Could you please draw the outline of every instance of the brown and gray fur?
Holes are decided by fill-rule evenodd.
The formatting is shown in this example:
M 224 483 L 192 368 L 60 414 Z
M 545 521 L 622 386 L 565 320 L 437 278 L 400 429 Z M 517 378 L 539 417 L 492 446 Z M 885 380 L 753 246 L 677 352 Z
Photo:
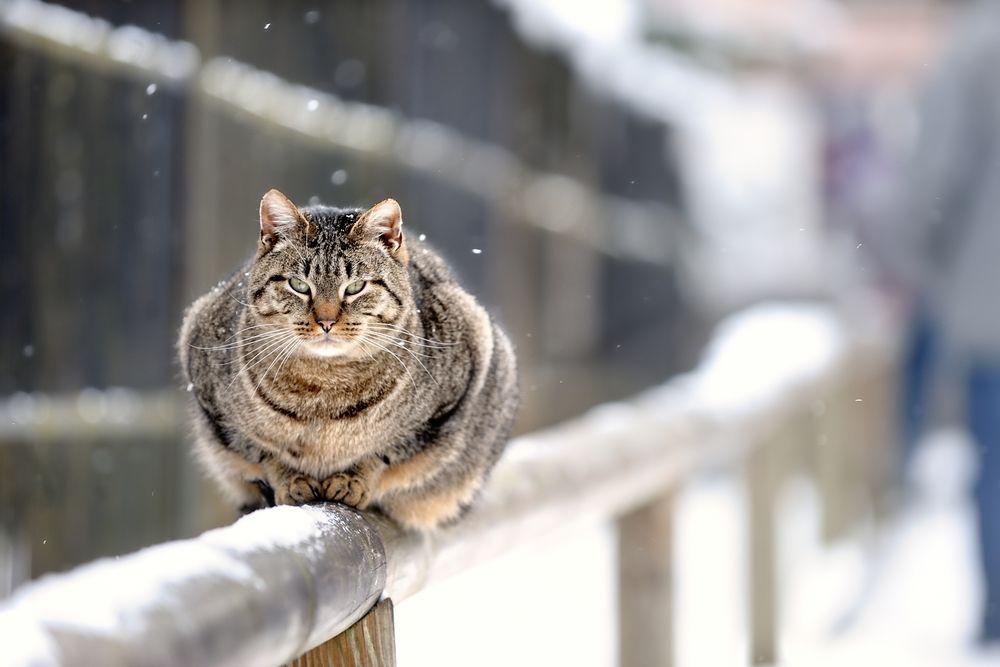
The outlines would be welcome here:
M 427 530 L 456 519 L 471 504 L 506 443 L 518 400 L 515 360 L 510 341 L 473 297 L 461 288 L 443 260 L 426 244 L 403 236 L 401 213 L 395 201 L 387 200 L 365 211 L 316 206 L 299 209 L 274 189 L 261 200 L 261 238 L 256 255 L 213 290 L 195 301 L 185 316 L 179 342 L 180 361 L 192 392 L 197 456 L 240 510 L 332 499 L 362 509 L 372 504 L 406 527 Z M 362 276 L 367 281 L 356 297 L 346 294 Z M 298 293 L 291 285 L 309 285 L 309 294 Z

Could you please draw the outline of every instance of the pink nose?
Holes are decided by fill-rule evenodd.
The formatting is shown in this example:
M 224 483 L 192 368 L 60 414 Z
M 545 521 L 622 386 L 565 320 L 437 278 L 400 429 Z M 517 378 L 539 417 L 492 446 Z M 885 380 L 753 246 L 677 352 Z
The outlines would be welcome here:
M 329 332 L 333 327 L 335 323 L 335 320 L 317 320 L 317 322 L 324 331 L 325 332 Z

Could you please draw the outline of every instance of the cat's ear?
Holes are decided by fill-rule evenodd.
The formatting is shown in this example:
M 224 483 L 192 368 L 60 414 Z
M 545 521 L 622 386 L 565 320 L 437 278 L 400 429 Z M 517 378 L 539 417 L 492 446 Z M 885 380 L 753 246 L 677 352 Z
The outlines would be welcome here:
M 309 223 L 299 209 L 282 193 L 276 189 L 271 189 L 262 198 L 259 211 L 260 223 L 260 241 L 262 246 L 267 249 L 271 249 L 281 237 L 286 236 L 299 229 L 308 233 Z
M 362 213 L 351 229 L 348 237 L 358 241 L 377 239 L 383 243 L 391 255 L 404 264 L 408 258 L 402 231 L 402 214 L 400 206 L 395 200 L 390 198 L 378 203 Z

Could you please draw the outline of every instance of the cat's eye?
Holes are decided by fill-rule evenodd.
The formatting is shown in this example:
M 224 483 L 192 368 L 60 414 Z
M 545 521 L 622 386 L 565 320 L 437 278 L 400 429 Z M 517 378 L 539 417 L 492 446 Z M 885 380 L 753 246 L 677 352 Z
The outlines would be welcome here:
M 295 291 L 301 294 L 308 294 L 310 291 L 310 287 L 308 283 L 296 277 L 292 277 L 288 279 L 289 286 Z
M 345 295 L 355 295 L 361 292 L 365 285 L 365 281 L 361 280 L 355 280 L 348 284 L 345 288 Z

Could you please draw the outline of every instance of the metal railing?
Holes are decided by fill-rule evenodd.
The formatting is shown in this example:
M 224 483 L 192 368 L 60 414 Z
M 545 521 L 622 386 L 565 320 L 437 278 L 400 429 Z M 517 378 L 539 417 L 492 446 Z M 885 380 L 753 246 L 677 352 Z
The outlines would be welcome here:
M 277 665 L 307 654 L 299 664 L 393 664 L 391 605 L 455 573 L 566 525 L 618 521 L 620 540 L 621 664 L 671 664 L 670 516 L 673 493 L 701 470 L 723 466 L 743 469 L 747 482 L 749 614 L 752 660 L 759 665 L 776 661 L 778 625 L 774 497 L 784 478 L 793 470 L 805 470 L 815 479 L 822 495 L 824 536 L 832 540 L 862 518 L 878 512 L 889 472 L 892 351 L 888 329 L 847 319 L 822 306 L 759 306 L 724 323 L 699 369 L 626 401 L 602 406 L 581 417 L 512 442 L 473 512 L 456 526 L 428 535 L 404 532 L 384 518 L 333 505 L 262 510 L 194 539 L 161 544 L 124 557 L 102 560 L 25 586 L 0 608 L 0 647 L 14 665 L 102 664 Z

